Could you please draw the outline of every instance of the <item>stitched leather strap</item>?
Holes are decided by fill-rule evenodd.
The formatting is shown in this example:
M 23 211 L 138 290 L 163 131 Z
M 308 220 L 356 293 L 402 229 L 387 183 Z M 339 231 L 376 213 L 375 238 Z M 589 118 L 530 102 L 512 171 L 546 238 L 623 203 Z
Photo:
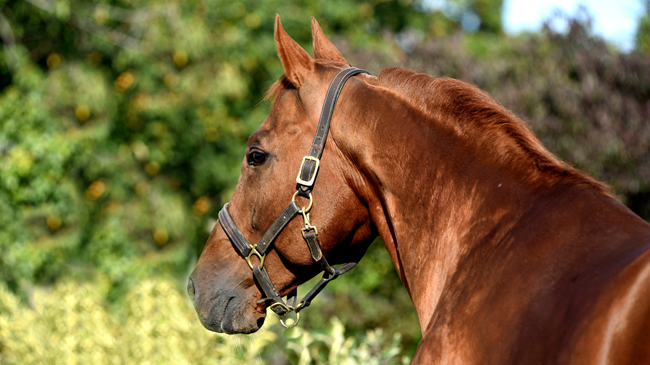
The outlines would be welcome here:
M 358 74 L 363 73 L 370 74 L 366 71 L 358 68 L 350 67 L 339 72 L 330 83 L 321 112 L 317 129 L 311 148 L 308 155 L 319 160 L 322 156 L 331 122 L 332 115 L 340 93 L 347 80 L 351 77 Z M 304 160 L 299 175 L 303 181 L 310 181 L 317 172 L 315 170 L 317 161 L 313 160 Z M 305 185 L 298 183 L 300 194 L 306 197 L 308 193 L 312 191 L 314 185 Z
M 299 305 L 300 309 L 304 309 L 310 305 L 312 300 L 324 289 L 329 282 L 335 279 L 342 274 L 346 273 L 355 266 L 357 265 L 358 261 L 346 264 L 339 269 L 331 267 L 335 274 L 331 276 L 326 272 L 316 285 L 304 296 Z
M 265 233 L 258 244 L 255 246 L 257 250 L 261 255 L 265 255 L 275 240 L 290 221 L 300 213 L 300 209 L 293 200 L 278 217 Z M 242 257 L 246 257 L 250 254 L 251 250 L 250 244 L 235 224 L 228 210 L 229 203 L 226 203 L 218 215 L 220 224 L 233 244 Z
M 318 236 L 315 231 L 307 231 L 309 232 L 304 232 L 303 236 L 306 242 L 311 254 L 313 261 L 319 263 L 325 272 L 331 275 L 335 275 L 335 271 L 329 264 L 323 255 L 322 250 L 320 244 L 318 240 Z
M 260 241 L 257 245 L 257 251 L 264 256 L 277 238 L 281 232 L 292 219 L 300 213 L 300 209 L 294 200 L 292 201 L 271 225 L 260 240 Z
M 314 231 L 304 232 L 303 236 L 307 244 L 311 254 L 313 261 L 318 262 L 322 259 L 323 256 L 321 248 L 317 238 L 317 234 Z
M 228 210 L 229 203 L 226 203 L 218 215 L 219 219 L 218 220 L 220 224 L 230 240 L 233 244 L 241 256 L 245 258 L 250 254 L 251 250 L 250 244 L 245 237 L 238 228 L 234 222 Z
M 273 302 L 284 303 L 280 296 L 279 292 L 275 288 L 268 274 L 268 273 L 264 267 L 260 268 L 258 264 L 252 268 L 253 274 L 265 297 L 262 301 L 272 300 Z M 274 306 L 272 309 L 275 313 L 281 316 L 286 314 L 287 310 L 282 306 Z

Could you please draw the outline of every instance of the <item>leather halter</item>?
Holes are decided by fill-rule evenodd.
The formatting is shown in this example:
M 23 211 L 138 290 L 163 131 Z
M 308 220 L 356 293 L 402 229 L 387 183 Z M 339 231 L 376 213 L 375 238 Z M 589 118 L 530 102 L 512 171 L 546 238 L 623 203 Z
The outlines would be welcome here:
M 330 126 L 331 118 L 341 90 L 348 79 L 355 75 L 369 72 L 356 68 L 350 67 L 339 72 L 331 82 L 326 95 L 316 132 L 309 154 L 303 158 L 297 178 L 297 190 L 293 197 L 291 202 L 266 231 L 258 244 L 252 246 L 237 227 L 228 210 L 229 203 L 225 204 L 218 216 L 220 224 L 237 251 L 247 262 L 264 296 L 258 303 L 270 303 L 268 307 L 280 316 L 282 325 L 288 328 L 295 326 L 299 320 L 299 311 L 310 305 L 314 297 L 323 290 L 327 283 L 353 268 L 358 262 L 350 262 L 339 268 L 331 267 L 323 254 L 318 238 L 318 232 L 316 227 L 310 224 L 309 215 L 313 202 L 311 194 L 315 181 Z M 264 265 L 264 260 L 274 241 L 291 220 L 299 214 L 303 215 L 304 223 L 302 230 L 302 235 L 309 249 L 313 261 L 320 264 L 324 272 L 323 276 L 311 291 L 296 305 L 297 288 L 289 292 L 286 304 L 272 282 Z M 307 207 L 299 208 L 294 199 L 299 195 L 310 199 Z M 291 326 L 287 325 L 284 321 L 284 317 L 292 311 L 296 312 L 296 320 Z M 250 261 L 251 256 L 257 256 L 261 263 L 254 265 Z

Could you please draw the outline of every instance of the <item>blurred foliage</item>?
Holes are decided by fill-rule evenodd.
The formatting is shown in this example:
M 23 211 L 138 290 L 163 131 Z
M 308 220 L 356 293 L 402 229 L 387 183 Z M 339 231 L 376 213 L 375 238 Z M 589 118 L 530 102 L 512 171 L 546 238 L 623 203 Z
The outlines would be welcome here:
M 266 90 L 282 73 L 273 38 L 274 13 L 282 13 L 284 26 L 302 45 L 310 43 L 309 15 L 317 16 L 326 32 L 346 38 L 354 49 L 359 47 L 383 54 L 400 53 L 396 43 L 383 41 L 379 29 L 400 33 L 404 28 L 426 30 L 427 14 L 415 9 L 409 2 L 289 1 L 200 1 L 192 2 L 118 1 L 91 3 L 72 0 L 0 1 L 0 80 L 0 275 L 11 291 L 28 304 L 32 288 L 65 280 L 100 280 L 106 289 L 101 293 L 119 309 L 132 285 L 167 273 L 184 280 L 200 253 L 217 211 L 229 198 L 236 183 L 247 136 L 254 131 L 267 114 L 269 105 L 260 103 Z M 401 310 L 412 313 L 410 302 L 386 256 L 383 269 L 367 276 L 378 286 L 382 275 L 389 275 L 392 286 L 379 290 L 400 297 Z M 392 322 L 395 326 L 408 328 L 405 338 L 417 344 L 418 328 L 414 313 Z M 370 324 L 358 318 L 349 333 L 363 334 Z M 327 317 L 314 318 L 316 327 L 328 328 L 331 311 Z M 380 299 L 384 318 L 390 314 L 389 299 Z M 357 319 L 348 308 L 342 317 Z
M 230 197 L 238 177 L 246 139 L 264 119 L 270 106 L 261 102 L 267 89 L 283 72 L 273 42 L 274 14 L 281 14 L 286 31 L 309 51 L 311 47 L 309 16 L 314 16 L 351 63 L 377 74 L 384 66 L 404 65 L 434 75 L 459 78 L 478 85 L 525 119 L 551 151 L 610 184 L 631 208 L 650 220 L 650 59 L 647 55 L 648 14 L 642 17 L 637 34 L 637 51 L 622 55 L 591 33 L 588 16 L 564 17 L 569 32 L 559 33 L 549 26 L 541 33 L 508 38 L 501 31 L 502 0 L 380 0 L 358 1 L 331 0 L 159 1 L 0 0 L 0 209 L 0 282 L 7 284 L 0 292 L 0 363 L 53 362 L 74 357 L 80 362 L 120 362 L 159 361 L 189 362 L 218 360 L 280 363 L 341 363 L 345 360 L 368 363 L 400 363 L 415 350 L 421 334 L 413 307 L 380 241 L 373 244 L 359 266 L 330 285 L 303 315 L 300 329 L 281 333 L 274 324 L 253 337 L 222 337 L 205 332 L 192 312 L 169 282 L 157 278 L 171 276 L 183 282 L 198 258 L 218 210 Z
M 286 338 L 281 338 L 267 327 L 252 335 L 229 336 L 209 332 L 200 325 L 186 295 L 175 288 L 173 280 L 143 280 L 125 295 L 124 306 L 121 311 L 111 310 L 104 298 L 105 285 L 91 285 L 74 282 L 61 282 L 50 289 L 39 289 L 34 292 L 34 311 L 22 306 L 19 301 L 4 285 L 0 285 L 0 363 L 5 364 L 254 364 L 269 364 L 265 359 L 278 352 L 281 344 L 289 348 L 289 357 L 295 357 L 298 364 L 402 364 L 409 361 L 408 357 L 400 357 L 399 335 L 392 336 L 392 340 L 386 338 L 381 330 L 369 331 L 358 339 L 345 336 L 343 324 L 335 317 L 322 334 L 312 334 L 298 328 L 287 332 Z M 271 321 L 278 321 L 274 316 Z
M 41 289 L 34 292 L 34 310 L 21 306 L 17 298 L 3 286 L 0 287 L 0 363 L 7 364 L 157 364 L 163 363 L 184 364 L 239 364 L 243 362 L 263 363 L 259 357 L 265 347 L 273 344 L 278 335 L 264 329 L 249 338 L 220 335 L 206 331 L 196 320 L 196 316 L 188 300 L 169 282 L 162 280 L 144 280 L 126 294 L 123 313 L 111 311 L 104 299 L 101 285 L 90 285 L 73 282 L 61 282 L 48 290 Z
M 650 0 L 642 0 L 643 8 L 643 12 L 638 21 L 637 27 L 635 35 L 635 45 L 638 50 L 646 54 L 650 53 Z
M 458 78 L 477 85 L 525 120 L 548 148 L 563 159 L 611 185 L 625 203 L 646 219 L 650 219 L 650 122 L 650 57 L 637 52 L 621 54 L 591 33 L 591 20 L 588 14 L 580 13 L 573 17 L 562 16 L 552 22 L 566 22 L 567 33 L 558 33 L 548 23 L 542 35 L 531 34 L 507 39 L 488 34 L 460 34 L 444 39 L 425 42 L 414 51 L 405 56 L 404 64 L 411 68 L 423 70 L 433 75 Z
M 80 1 L 0 1 L 3 41 L 0 68 L 3 84 L 0 103 L 0 204 L 2 277 L 15 292 L 26 284 L 51 282 L 62 276 L 85 277 L 98 271 L 108 276 L 113 284 L 113 298 L 138 279 L 165 272 L 185 274 L 203 247 L 208 220 L 229 197 L 236 182 L 245 140 L 266 116 L 268 104 L 258 106 L 268 86 L 283 73 L 272 38 L 274 13 L 283 13 L 286 29 L 304 44 L 310 39 L 309 14 L 319 16 L 326 31 L 335 31 L 366 47 L 394 52 L 395 44 L 381 42 L 378 34 L 366 29 L 386 23 L 400 29 L 406 20 L 426 17 L 407 4 L 381 1 L 376 10 L 370 3 L 338 1 L 324 3 L 313 1 L 164 2 L 130 1 L 92 4 Z
M 317 331 L 306 331 L 296 326 L 288 336 L 287 352 L 289 360 L 300 365 L 305 364 L 333 364 L 342 365 L 365 364 L 371 365 L 390 364 L 409 364 L 411 359 L 407 356 L 400 356 L 400 334 L 392 335 L 392 342 L 388 341 L 382 329 L 370 330 L 359 339 L 344 337 L 345 327 L 338 318 L 333 317 L 330 327 L 327 332 Z

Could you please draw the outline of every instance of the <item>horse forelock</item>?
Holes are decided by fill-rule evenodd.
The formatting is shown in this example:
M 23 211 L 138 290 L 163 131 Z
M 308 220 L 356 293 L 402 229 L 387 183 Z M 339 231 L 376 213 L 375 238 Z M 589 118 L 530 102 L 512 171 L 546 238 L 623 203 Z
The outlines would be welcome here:
M 265 95 L 264 100 L 274 102 L 284 90 L 289 89 L 296 88 L 288 79 L 286 75 L 282 75 L 278 80 L 273 83 Z
M 383 69 L 378 76 L 379 81 L 383 86 L 396 92 L 406 99 L 410 104 L 464 135 L 479 141 L 487 141 L 486 145 L 492 146 L 494 155 L 502 157 L 522 169 L 531 169 L 530 177 L 546 179 L 555 182 L 560 181 L 587 185 L 604 194 L 611 195 L 608 187 L 575 168 L 560 160 L 547 150 L 523 122 L 487 94 L 473 85 L 452 78 L 437 78 L 400 67 Z M 516 150 L 520 153 L 510 153 Z

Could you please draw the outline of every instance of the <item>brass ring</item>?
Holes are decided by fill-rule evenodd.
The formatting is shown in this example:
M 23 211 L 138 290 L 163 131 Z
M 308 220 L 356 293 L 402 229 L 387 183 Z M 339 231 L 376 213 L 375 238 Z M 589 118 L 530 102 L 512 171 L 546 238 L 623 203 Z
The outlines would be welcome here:
M 284 322 L 284 318 L 287 315 L 280 317 L 280 322 L 286 329 L 290 329 L 296 326 L 298 323 L 300 319 L 300 312 L 295 312 L 296 314 L 296 319 L 294 323 L 289 325 L 288 325 Z
M 313 204 L 313 200 L 312 195 L 313 194 L 309 193 L 309 204 L 306 209 L 305 207 L 301 208 L 301 211 L 305 213 L 308 213 L 311 209 Z M 299 193 L 299 190 L 298 190 L 293 194 L 292 201 L 293 202 L 295 202 L 296 198 Z
M 290 329 L 296 326 L 300 320 L 300 316 L 299 311 L 304 303 L 301 302 L 298 306 L 295 307 L 287 305 L 284 304 L 279 302 L 276 302 L 271 305 L 267 308 L 271 309 L 275 306 L 281 306 L 288 312 L 281 316 L 280 317 L 280 322 L 285 329 Z M 287 315 L 292 312 L 296 312 L 296 318 L 294 323 L 289 325 L 286 324 L 284 320 Z
M 254 255 L 258 257 L 260 261 L 259 268 L 262 269 L 263 267 L 264 262 L 265 258 L 265 255 L 262 255 L 257 251 L 255 246 L 248 246 L 252 249 L 248 255 L 245 259 L 251 269 L 253 269 L 253 266 L 250 260 L 251 256 Z

